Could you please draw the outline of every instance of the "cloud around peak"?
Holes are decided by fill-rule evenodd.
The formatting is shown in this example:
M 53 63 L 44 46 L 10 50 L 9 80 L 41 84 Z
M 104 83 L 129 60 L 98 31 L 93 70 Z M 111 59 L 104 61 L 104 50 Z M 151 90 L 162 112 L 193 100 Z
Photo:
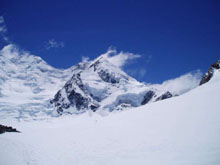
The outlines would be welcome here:
M 107 52 L 104 54 L 101 55 L 103 56 L 110 62 L 116 66 L 121 68 L 131 61 L 141 57 L 139 54 L 135 54 L 127 52 L 124 52 L 122 51 L 118 53 L 116 49 L 114 48 L 109 48 Z
M 154 84 L 149 86 L 155 87 L 159 89 L 170 91 L 172 94 L 176 95 L 180 95 L 187 92 L 188 91 L 198 86 L 202 76 L 202 72 L 199 70 L 195 70 L 197 71 L 190 72 L 183 75 L 179 77 L 165 81 L 161 84 Z

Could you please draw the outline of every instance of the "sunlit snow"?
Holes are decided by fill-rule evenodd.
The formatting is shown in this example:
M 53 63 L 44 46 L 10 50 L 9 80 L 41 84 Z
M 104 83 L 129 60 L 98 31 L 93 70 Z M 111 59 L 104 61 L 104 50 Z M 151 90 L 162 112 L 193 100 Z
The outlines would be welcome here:
M 166 100 L 142 106 L 131 110 L 101 114 L 89 112 L 76 116 L 64 116 L 43 121 L 27 122 L 6 121 L 2 124 L 11 124 L 23 133 L 8 133 L 0 136 L 0 154 L 1 156 L 0 163 L 5 165 L 10 164 L 39 164 L 43 165 L 68 164 L 93 165 L 113 165 L 123 164 L 130 165 L 136 164 L 143 165 L 149 164 L 158 165 L 165 164 L 170 165 L 174 164 L 183 165 L 205 165 L 209 164 L 216 165 L 220 164 L 220 117 L 220 113 L 219 109 L 220 105 L 219 99 L 220 83 L 220 72 L 216 71 L 213 79 L 209 82 L 183 95 Z

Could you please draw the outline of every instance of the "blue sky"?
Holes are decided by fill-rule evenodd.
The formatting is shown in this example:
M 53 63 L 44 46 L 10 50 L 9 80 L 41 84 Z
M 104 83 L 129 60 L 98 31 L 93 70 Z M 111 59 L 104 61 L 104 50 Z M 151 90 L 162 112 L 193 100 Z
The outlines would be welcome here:
M 82 56 L 93 59 L 101 54 L 106 52 L 109 47 L 114 46 L 119 51 L 131 52 L 135 54 L 140 54 L 141 58 L 134 60 L 123 68 L 139 80 L 154 83 L 159 83 L 168 79 L 177 77 L 185 73 L 199 69 L 203 72 L 214 62 L 220 58 L 220 1 L 216 0 L 150 0 L 140 1 L 134 0 L 88 1 L 81 0 L 63 1 L 49 0 L 45 1 L 1 0 L 0 5 L 0 16 L 4 17 L 4 22 L 6 30 L 2 36 L 24 49 L 29 51 L 33 54 L 40 56 L 52 66 L 60 68 L 67 68 L 81 61 Z M 1 37 L 0 47 L 8 43 Z

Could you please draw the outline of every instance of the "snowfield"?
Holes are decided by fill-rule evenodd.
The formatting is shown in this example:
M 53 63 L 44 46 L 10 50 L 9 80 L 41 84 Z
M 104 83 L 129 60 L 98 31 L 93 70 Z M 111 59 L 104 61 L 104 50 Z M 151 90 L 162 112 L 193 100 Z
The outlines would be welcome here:
M 45 165 L 132 165 L 144 165 L 148 164 L 153 165 L 220 165 L 220 101 L 219 97 L 220 87 L 220 71 L 216 70 L 213 77 L 209 82 L 190 91 L 180 96 L 157 102 L 144 105 L 140 107 L 122 111 L 116 111 L 109 113 L 105 111 L 93 112 L 89 111 L 81 115 L 65 115 L 60 117 L 39 121 L 31 121 L 1 120 L 1 124 L 11 125 L 23 133 L 6 133 L 0 135 L 0 165 L 22 165 L 26 164 L 30 165 L 34 164 Z

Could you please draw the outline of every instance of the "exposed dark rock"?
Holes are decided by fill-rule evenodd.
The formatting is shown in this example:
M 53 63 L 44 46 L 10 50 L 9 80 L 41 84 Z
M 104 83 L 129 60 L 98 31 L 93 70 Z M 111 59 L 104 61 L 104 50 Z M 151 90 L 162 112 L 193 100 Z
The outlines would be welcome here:
M 156 101 L 163 100 L 170 98 L 173 96 L 168 90 L 167 92 L 163 94 L 159 97 L 156 99 Z
M 91 104 L 90 109 L 95 112 L 98 107 L 99 106 L 92 105 Z
M 113 73 L 109 73 L 108 70 L 102 70 L 98 72 L 99 76 L 103 81 L 114 84 L 117 83 L 119 83 L 119 79 L 117 79 Z
M 107 69 L 100 69 L 99 66 L 101 64 L 100 60 L 103 58 L 101 56 L 101 58 L 91 65 L 90 68 L 91 68 L 93 67 L 95 72 L 96 71 L 97 71 L 99 76 L 103 81 L 114 84 L 117 83 L 119 83 L 119 79 L 116 78 L 114 74 L 114 73 L 109 72 Z
M 147 92 L 144 97 L 143 102 L 142 100 L 141 105 L 147 104 L 153 97 L 155 94 L 155 92 L 150 90 L 150 91 Z
M 124 104 L 128 105 L 132 107 L 137 107 L 137 106 L 131 99 L 125 98 L 121 98 L 118 102 L 117 106 L 120 105 Z
M 89 99 L 84 97 L 79 93 L 76 93 L 73 89 L 70 94 L 68 96 L 69 102 L 70 100 L 71 105 L 75 105 L 78 110 L 82 109 L 86 109 L 84 108 L 88 109 Z
M 21 132 L 17 130 L 16 129 L 11 127 L 12 126 L 5 126 L 0 124 L 0 134 L 7 132 Z
M 99 64 L 100 64 L 100 60 L 103 58 L 101 56 L 101 58 L 91 65 L 89 68 L 92 68 L 93 66 L 94 70 L 95 71 L 96 71 Z
M 61 97 L 61 91 L 59 90 L 56 94 L 53 100 L 50 101 L 51 103 L 59 101 L 59 100 Z
M 83 84 L 80 75 L 80 73 L 76 73 L 78 74 L 74 74 L 70 80 L 64 85 L 64 88 L 59 91 L 58 91 L 53 100 L 51 100 L 51 104 L 52 102 L 56 108 L 58 113 L 61 114 L 64 112 L 64 109 L 68 109 L 70 107 L 75 107 L 76 110 L 79 111 L 83 109 L 90 109 L 93 111 L 94 111 L 100 106 L 94 102 L 94 100 L 89 94 L 87 90 Z M 62 90 L 65 91 L 67 97 L 62 96 Z M 77 92 L 76 88 L 81 91 L 81 93 Z
M 208 71 L 203 77 L 200 82 L 200 86 L 201 85 L 208 82 L 213 76 L 214 70 L 216 69 L 220 69 L 220 60 L 216 61 L 216 63 L 212 64 L 208 70 Z

